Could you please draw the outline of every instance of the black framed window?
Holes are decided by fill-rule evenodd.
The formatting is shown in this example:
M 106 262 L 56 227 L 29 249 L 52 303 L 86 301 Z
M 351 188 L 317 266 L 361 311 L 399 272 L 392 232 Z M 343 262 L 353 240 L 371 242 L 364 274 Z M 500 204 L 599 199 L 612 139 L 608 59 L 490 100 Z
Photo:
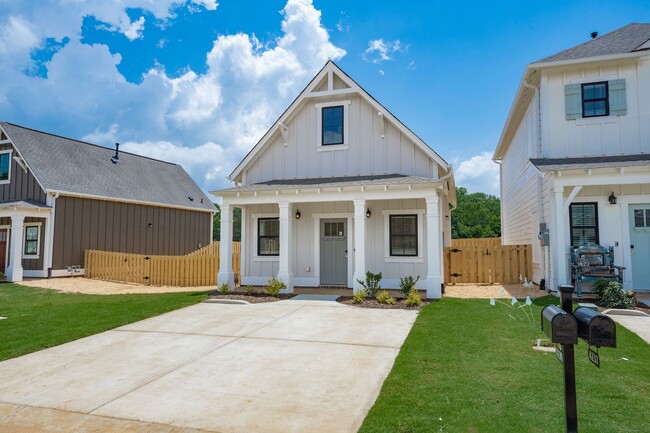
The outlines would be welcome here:
M 5 181 L 9 180 L 10 174 L 11 152 L 8 152 L 0 154 L 0 181 Z
M 389 224 L 390 256 L 418 256 L 418 231 L 417 215 L 390 215 Z
M 279 218 L 258 218 L 258 256 L 279 256 Z
M 570 222 L 570 238 L 572 247 L 578 247 L 590 243 L 599 244 L 598 215 L 598 210 L 597 203 L 574 203 L 569 206 Z
M 39 242 L 40 226 L 25 226 L 24 245 L 24 249 L 23 256 L 37 256 L 39 252 Z
M 608 82 L 600 82 L 596 83 L 588 83 L 582 84 L 582 101 L 583 117 L 590 117 L 609 116 L 609 110 L 608 87 Z
M 344 106 L 334 106 L 332 107 L 322 107 L 322 145 L 335 145 L 344 143 L 344 136 L 343 132 L 344 128 Z

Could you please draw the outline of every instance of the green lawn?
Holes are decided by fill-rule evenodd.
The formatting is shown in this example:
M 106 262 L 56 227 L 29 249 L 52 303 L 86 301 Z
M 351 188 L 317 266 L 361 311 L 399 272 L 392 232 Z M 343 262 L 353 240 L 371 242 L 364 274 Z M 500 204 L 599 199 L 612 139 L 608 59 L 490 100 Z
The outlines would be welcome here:
M 531 350 L 531 341 L 543 336 L 539 330 L 539 312 L 544 305 L 558 301 L 553 297 L 539 298 L 532 307 L 534 326 L 519 312 L 520 319 L 505 305 L 490 306 L 488 300 L 466 300 L 447 298 L 431 304 L 423 309 L 397 358 L 392 371 L 384 384 L 377 400 L 363 423 L 360 432 L 482 432 L 564 432 L 563 368 L 554 353 L 544 353 Z M 582 340 L 576 349 L 578 412 L 580 432 L 634 432 L 649 431 L 647 417 L 650 412 L 650 346 L 634 334 L 619 326 L 617 330 L 618 348 L 600 349 L 601 369 L 596 368 L 587 359 L 587 346 Z
M 154 294 L 100 295 L 71 294 L 13 284 L 0 284 L 0 316 L 7 316 L 7 320 L 0 320 L 0 361 L 67 342 L 199 302 L 208 297 L 206 292 L 197 292 Z

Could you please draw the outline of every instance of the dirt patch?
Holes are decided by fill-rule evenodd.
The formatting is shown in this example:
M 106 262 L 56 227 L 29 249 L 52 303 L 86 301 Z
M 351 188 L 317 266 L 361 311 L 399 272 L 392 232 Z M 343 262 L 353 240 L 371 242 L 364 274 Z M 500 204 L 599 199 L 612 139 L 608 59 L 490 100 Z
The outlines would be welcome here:
M 19 284 L 26 286 L 45 288 L 70 293 L 95 294 L 103 295 L 124 294 L 139 294 L 158 293 L 181 292 L 197 292 L 214 290 L 215 286 L 182 287 L 162 286 L 150 286 L 128 283 L 107 281 L 91 279 L 83 277 L 63 277 L 59 278 L 26 280 Z
M 400 309 L 419 310 L 423 307 L 432 301 L 424 299 L 420 306 L 411 307 L 406 305 L 404 298 L 397 298 L 395 304 L 390 304 L 380 303 L 375 299 L 365 299 L 362 303 L 358 304 L 354 302 L 353 298 L 349 296 L 342 296 L 337 298 L 337 302 L 347 305 L 364 308 L 385 309 Z
M 210 293 L 209 299 L 223 299 L 240 300 L 248 302 L 252 304 L 260 303 L 275 302 L 292 298 L 297 294 L 281 294 L 277 297 L 268 296 L 262 293 L 255 294 L 251 295 L 237 294 L 232 294 L 224 295 L 218 292 Z
M 504 285 L 498 284 L 484 285 L 462 284 L 446 285 L 444 297 L 449 297 L 471 299 L 510 298 L 514 297 L 519 298 L 524 298 L 528 296 L 532 298 L 539 297 L 547 295 L 547 292 L 539 289 L 539 286 L 527 287 L 517 284 L 510 284 Z

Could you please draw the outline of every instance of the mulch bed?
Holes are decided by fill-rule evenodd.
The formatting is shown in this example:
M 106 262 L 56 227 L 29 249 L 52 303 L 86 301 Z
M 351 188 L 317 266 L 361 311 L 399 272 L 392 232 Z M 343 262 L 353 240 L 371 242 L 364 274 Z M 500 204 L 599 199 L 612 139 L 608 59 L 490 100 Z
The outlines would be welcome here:
M 292 298 L 297 294 L 281 294 L 277 297 L 273 297 L 262 293 L 257 293 L 252 295 L 236 294 L 232 294 L 224 295 L 217 291 L 210 294 L 209 297 L 211 299 L 223 299 L 242 300 L 248 302 L 252 304 L 260 303 L 275 302 Z
M 404 298 L 397 298 L 396 303 L 392 305 L 388 304 L 380 303 L 375 299 L 366 299 L 360 304 L 356 304 L 351 296 L 340 296 L 336 301 L 346 305 L 364 308 L 385 309 L 398 309 L 419 310 L 423 307 L 432 301 L 423 299 L 423 300 L 420 306 L 412 307 L 407 306 Z

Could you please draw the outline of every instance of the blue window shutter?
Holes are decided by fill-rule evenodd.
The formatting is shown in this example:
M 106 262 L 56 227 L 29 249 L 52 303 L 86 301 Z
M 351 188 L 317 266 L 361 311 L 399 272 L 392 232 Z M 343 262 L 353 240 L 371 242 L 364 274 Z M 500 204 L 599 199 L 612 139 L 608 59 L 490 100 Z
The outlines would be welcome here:
M 567 120 L 574 120 L 582 117 L 582 89 L 580 84 L 569 84 L 565 86 L 565 112 Z
M 608 82 L 609 92 L 609 111 L 611 116 L 623 116 L 627 114 L 626 95 L 626 88 L 625 79 L 619 79 L 617 80 L 612 80 Z

